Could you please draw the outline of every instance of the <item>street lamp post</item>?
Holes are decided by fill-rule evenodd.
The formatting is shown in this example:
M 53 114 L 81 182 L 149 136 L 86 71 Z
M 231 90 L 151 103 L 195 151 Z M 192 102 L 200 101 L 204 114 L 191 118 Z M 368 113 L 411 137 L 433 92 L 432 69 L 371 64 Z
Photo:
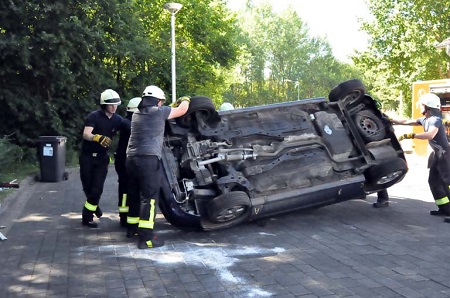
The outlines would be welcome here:
M 176 103 L 176 65 L 175 44 L 175 15 L 183 6 L 183 5 L 179 3 L 169 2 L 170 3 L 165 3 L 163 7 L 171 13 L 171 61 L 172 83 L 172 103 Z

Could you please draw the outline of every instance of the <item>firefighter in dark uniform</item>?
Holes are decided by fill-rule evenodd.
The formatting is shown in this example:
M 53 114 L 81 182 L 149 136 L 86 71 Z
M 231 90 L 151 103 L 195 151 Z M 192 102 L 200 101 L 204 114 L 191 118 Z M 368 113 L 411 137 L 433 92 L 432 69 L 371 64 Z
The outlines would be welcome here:
M 117 107 L 121 102 L 118 93 L 111 89 L 107 89 L 101 93 L 100 100 L 100 109 L 92 112 L 86 117 L 83 133 L 83 140 L 79 159 L 80 169 L 80 174 L 83 190 L 87 198 L 82 211 L 82 224 L 91 228 L 96 228 L 97 224 L 93 219 L 94 213 L 99 219 L 103 213 L 98 205 L 103 191 L 104 184 L 107 174 L 109 161 L 108 148 L 111 144 L 111 139 L 121 127 L 123 118 L 116 114 Z
M 393 124 L 410 125 L 422 125 L 425 132 L 416 134 L 412 133 L 401 135 L 399 140 L 408 139 L 417 139 L 428 140 L 430 146 L 433 150 L 430 156 L 429 163 L 429 176 L 428 183 L 438 209 L 430 211 L 430 215 L 450 216 L 449 192 L 450 184 L 450 146 L 446 134 L 446 130 L 442 121 L 442 114 L 440 110 L 441 104 L 440 99 L 436 94 L 428 93 L 423 95 L 419 98 L 418 105 L 420 105 L 421 112 L 424 116 L 415 120 L 391 120 Z
M 163 91 L 156 86 L 151 85 L 146 87 L 142 95 L 142 100 L 138 107 L 138 111 L 133 114 L 131 125 L 131 133 L 127 150 L 127 155 L 126 166 L 129 177 L 128 191 L 129 199 L 129 210 L 128 223 L 130 223 L 130 218 L 137 217 L 136 211 L 140 214 L 136 225 L 129 224 L 127 236 L 133 236 L 133 229 L 137 229 L 138 233 L 138 248 L 143 249 L 157 247 L 164 245 L 164 242 L 155 235 L 153 231 L 155 223 L 156 214 L 160 192 L 162 175 L 161 174 L 161 158 L 164 133 L 166 120 L 179 117 L 185 114 L 188 109 L 190 101 L 189 97 L 184 97 L 180 98 L 179 103 L 176 107 L 162 106 L 165 100 L 165 95 Z
M 131 120 L 133 113 L 138 110 L 138 106 L 141 101 L 141 97 L 135 97 L 130 100 L 127 106 L 127 115 L 123 118 L 122 123 L 119 134 L 119 139 L 116 150 L 114 154 L 114 163 L 116 172 L 118 176 L 118 205 L 120 221 L 120 225 L 123 227 L 127 227 L 127 217 L 129 209 L 127 199 L 128 193 L 127 189 L 128 177 L 126 170 L 126 150 L 128 145 L 128 141 L 130 136 L 131 126 Z

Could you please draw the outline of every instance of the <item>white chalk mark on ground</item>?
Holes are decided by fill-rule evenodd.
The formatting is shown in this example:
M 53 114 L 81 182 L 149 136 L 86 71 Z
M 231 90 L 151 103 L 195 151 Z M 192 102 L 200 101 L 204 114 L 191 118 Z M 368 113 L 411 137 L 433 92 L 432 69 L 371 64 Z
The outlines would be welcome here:
M 108 245 L 99 247 L 89 246 L 85 246 L 77 248 L 79 256 L 86 252 L 99 251 L 105 254 L 111 253 L 111 257 L 130 256 L 136 259 L 147 259 L 160 264 L 170 265 L 183 264 L 198 266 L 202 265 L 217 272 L 217 277 L 225 284 L 237 284 L 246 285 L 246 293 L 240 293 L 247 297 L 267 297 L 272 296 L 272 293 L 263 290 L 256 286 L 252 288 L 248 287 L 249 283 L 242 278 L 234 276 L 228 268 L 239 262 L 245 261 L 245 257 L 263 257 L 276 255 L 285 251 L 285 249 L 280 247 L 269 249 L 252 246 L 232 247 L 224 245 L 220 246 L 216 244 L 194 243 L 191 242 L 186 250 L 180 250 L 171 246 L 165 246 L 158 249 L 142 250 L 137 249 L 134 245 Z

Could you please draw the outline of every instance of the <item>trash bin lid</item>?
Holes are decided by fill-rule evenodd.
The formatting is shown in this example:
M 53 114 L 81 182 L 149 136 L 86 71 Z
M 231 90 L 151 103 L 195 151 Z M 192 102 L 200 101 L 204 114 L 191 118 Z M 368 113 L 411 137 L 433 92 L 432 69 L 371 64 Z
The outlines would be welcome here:
M 40 142 L 64 142 L 68 139 L 66 137 L 62 136 L 40 136 L 39 139 Z

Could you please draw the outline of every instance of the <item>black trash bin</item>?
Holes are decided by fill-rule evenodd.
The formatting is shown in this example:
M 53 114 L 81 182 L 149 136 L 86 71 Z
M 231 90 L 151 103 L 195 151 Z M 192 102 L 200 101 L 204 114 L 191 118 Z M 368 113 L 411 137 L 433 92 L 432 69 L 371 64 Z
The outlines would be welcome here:
M 68 176 L 66 171 L 65 173 L 66 151 L 66 142 L 67 138 L 62 136 L 40 136 L 38 144 L 38 154 L 40 166 L 40 177 L 37 179 L 42 182 L 58 182 L 62 180 L 67 180 Z

